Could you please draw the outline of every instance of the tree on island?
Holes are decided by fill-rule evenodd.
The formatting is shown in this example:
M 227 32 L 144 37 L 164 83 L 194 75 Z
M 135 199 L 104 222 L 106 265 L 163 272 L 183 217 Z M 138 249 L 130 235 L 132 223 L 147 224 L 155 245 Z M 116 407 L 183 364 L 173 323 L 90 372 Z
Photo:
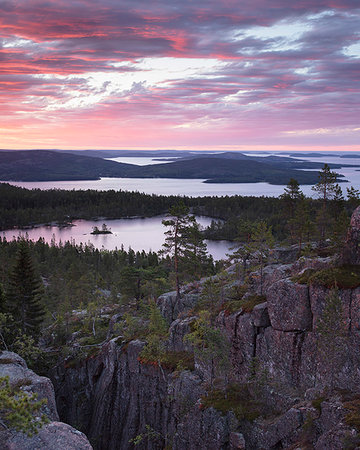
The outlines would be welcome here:
M 104 222 L 100 230 L 97 226 L 94 226 L 92 231 L 91 234 L 112 234 L 111 229 L 107 227 L 107 226 Z

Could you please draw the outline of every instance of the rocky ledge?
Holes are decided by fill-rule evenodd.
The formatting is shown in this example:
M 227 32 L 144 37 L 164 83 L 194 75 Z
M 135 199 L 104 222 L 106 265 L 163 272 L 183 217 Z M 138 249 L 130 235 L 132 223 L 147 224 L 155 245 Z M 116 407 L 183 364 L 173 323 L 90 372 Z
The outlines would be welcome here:
M 53 385 L 48 378 L 39 376 L 31 370 L 27 368 L 25 361 L 18 355 L 11 352 L 3 351 L 0 355 L 0 378 L 5 377 L 9 377 L 9 382 L 11 387 L 19 389 L 30 394 L 36 393 L 39 400 L 46 399 L 46 402 L 40 412 L 48 417 L 49 422 L 40 429 L 33 437 L 29 437 L 25 434 L 20 432 L 16 432 L 10 429 L 6 429 L 4 425 L 0 425 L 0 448 L 6 450 L 33 450 L 37 449 L 56 450 L 62 449 L 71 450 L 91 450 L 92 448 L 86 436 L 69 425 L 59 422 L 59 418 L 56 405 Z

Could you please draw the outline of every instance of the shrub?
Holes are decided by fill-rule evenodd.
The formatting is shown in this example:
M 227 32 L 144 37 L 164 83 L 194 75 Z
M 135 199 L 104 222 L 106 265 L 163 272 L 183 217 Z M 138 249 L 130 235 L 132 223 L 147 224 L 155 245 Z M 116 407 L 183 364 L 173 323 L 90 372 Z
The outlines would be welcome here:
M 213 407 L 224 414 L 232 410 L 238 420 L 246 420 L 251 422 L 260 416 L 260 406 L 259 402 L 255 400 L 251 394 L 247 385 L 230 384 L 226 389 L 220 390 L 213 390 L 208 393 L 208 395 L 201 398 L 201 404 L 203 408 Z
M 242 309 L 243 312 L 248 313 L 252 312 L 255 306 L 262 303 L 266 301 L 266 297 L 263 295 L 256 295 L 256 294 L 237 300 L 233 300 L 225 303 L 225 311 L 229 314 L 231 314 Z
M 312 283 L 324 286 L 329 289 L 335 288 L 344 289 L 353 289 L 360 286 L 360 265 L 344 265 L 337 267 L 331 267 L 317 271 L 312 269 L 308 269 L 301 275 L 293 277 L 292 281 L 302 284 L 310 284 Z
M 37 433 L 40 428 L 50 420 L 43 414 L 39 413 L 42 406 L 46 403 L 46 399 L 43 399 L 37 402 L 37 395 L 24 392 L 17 385 L 15 389 L 9 385 L 9 377 L 2 377 L 0 380 L 0 417 L 9 427 L 26 434 L 32 436 Z

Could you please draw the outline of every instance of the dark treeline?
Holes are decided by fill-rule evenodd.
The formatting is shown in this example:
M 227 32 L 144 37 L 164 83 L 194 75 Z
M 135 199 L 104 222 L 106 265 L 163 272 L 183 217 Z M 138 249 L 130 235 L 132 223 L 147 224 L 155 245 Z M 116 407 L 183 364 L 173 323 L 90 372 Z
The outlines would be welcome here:
M 112 219 L 134 216 L 152 216 L 160 214 L 166 214 L 171 207 L 179 202 L 180 196 L 166 196 L 150 195 L 138 192 L 82 190 L 44 190 L 36 189 L 30 190 L 13 186 L 8 184 L 0 183 L 0 229 L 7 229 L 15 227 L 23 227 L 55 221 L 60 222 L 68 222 L 75 219 L 90 219 L 101 217 Z M 278 198 L 270 197 L 249 197 L 235 196 L 209 197 L 181 197 L 185 205 L 189 207 L 192 213 L 199 215 L 206 215 L 223 221 L 214 223 L 206 232 L 205 237 L 211 239 L 222 239 L 235 240 L 238 235 L 239 221 L 248 221 L 252 222 L 264 220 L 271 226 L 275 237 L 279 240 L 287 239 L 288 231 L 287 227 L 289 211 L 288 199 L 282 195 Z M 321 199 L 315 199 L 307 198 L 306 206 L 310 220 L 314 221 L 321 204 Z M 343 205 L 349 216 L 359 201 L 353 197 L 343 201 Z
M 117 218 L 133 216 L 152 216 L 166 211 L 177 201 L 177 197 L 172 196 L 166 197 L 142 194 L 137 192 L 87 190 L 83 191 L 70 191 L 53 189 L 49 190 L 42 190 L 36 189 L 30 190 L 0 183 L 0 229 L 6 229 L 19 226 L 19 227 L 52 221 L 66 222 L 78 218 L 89 219 L 102 216 L 109 218 Z
M 171 206 L 179 202 L 180 196 L 166 196 L 150 195 L 137 192 L 115 191 L 77 190 L 70 191 L 53 189 L 47 190 L 19 188 L 8 184 L 0 183 L 0 229 L 7 229 L 15 227 L 22 227 L 54 221 L 65 222 L 75 219 L 90 219 L 98 217 L 105 217 L 111 219 L 133 216 L 150 216 L 167 213 Z M 271 224 L 276 224 L 282 208 L 282 201 L 276 198 L 264 197 L 223 196 L 225 197 L 181 197 L 186 206 L 190 207 L 194 214 L 205 215 L 224 220 L 230 219 L 229 230 L 218 236 L 214 235 L 213 238 L 224 238 L 233 239 L 236 235 L 231 231 L 234 218 L 241 217 L 249 220 L 264 219 L 269 219 Z

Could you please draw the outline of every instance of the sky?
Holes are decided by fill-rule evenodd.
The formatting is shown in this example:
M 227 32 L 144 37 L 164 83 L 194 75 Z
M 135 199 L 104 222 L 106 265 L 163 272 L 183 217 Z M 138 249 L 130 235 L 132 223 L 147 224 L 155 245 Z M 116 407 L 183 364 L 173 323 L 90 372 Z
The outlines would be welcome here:
M 318 150 L 360 150 L 360 0 L 352 0 L 52 0 L 0 0 L 0 149 L 48 148 L 81 149 Z

